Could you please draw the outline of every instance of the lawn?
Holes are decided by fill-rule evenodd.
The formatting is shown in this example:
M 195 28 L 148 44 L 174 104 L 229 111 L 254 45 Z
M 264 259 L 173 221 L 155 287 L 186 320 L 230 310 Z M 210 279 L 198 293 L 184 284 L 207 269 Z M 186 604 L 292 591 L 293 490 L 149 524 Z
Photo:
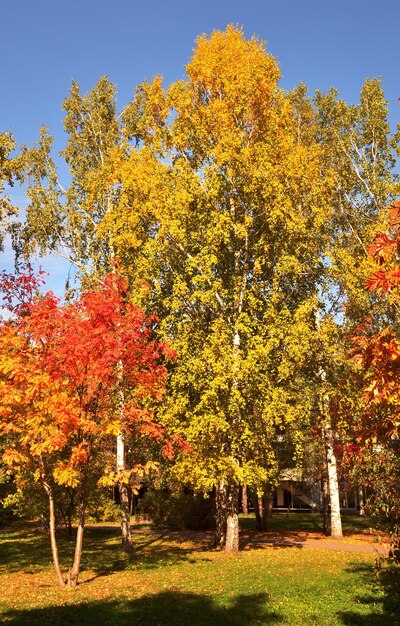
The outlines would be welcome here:
M 400 624 L 396 608 L 398 600 L 398 577 L 393 572 L 376 579 L 373 573 L 374 556 L 293 548 L 278 548 L 249 544 L 239 555 L 229 555 L 211 550 L 212 537 L 203 535 L 189 539 L 185 536 L 169 535 L 140 527 L 135 534 L 136 553 L 130 560 L 120 551 L 118 527 L 89 527 L 86 533 L 80 585 L 74 590 L 62 590 L 58 588 L 54 577 L 47 537 L 43 536 L 36 525 L 19 524 L 2 530 L 0 536 L 0 583 L 2 591 L 0 620 L 6 624 L 100 626 L 209 625 L 285 624 L 289 625 L 322 624 L 369 625 Z M 60 538 L 61 560 L 68 563 L 73 547 L 65 538 Z
M 293 531 L 311 533 L 322 533 L 322 517 L 320 513 L 302 512 L 291 512 L 288 514 L 284 512 L 275 512 L 268 522 L 268 530 L 283 533 Z M 372 523 L 368 517 L 361 517 L 356 514 L 342 514 L 342 520 L 343 532 L 345 536 L 350 537 L 356 535 L 368 535 L 373 532 L 371 527 Z M 256 528 L 256 523 L 254 513 L 247 515 L 240 515 L 240 527 L 245 530 L 252 530 Z

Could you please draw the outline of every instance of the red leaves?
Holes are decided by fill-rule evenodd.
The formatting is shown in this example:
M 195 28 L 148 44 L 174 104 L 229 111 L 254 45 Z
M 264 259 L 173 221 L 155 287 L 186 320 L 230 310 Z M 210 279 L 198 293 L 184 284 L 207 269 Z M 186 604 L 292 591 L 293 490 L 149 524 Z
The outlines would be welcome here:
M 400 345 L 393 325 L 377 333 L 373 333 L 370 324 L 366 323 L 356 328 L 351 356 L 362 377 L 364 410 L 364 420 L 359 432 L 359 440 L 385 441 L 400 434 L 400 413 L 398 408 L 400 404 Z M 400 201 L 389 208 L 389 215 L 391 226 L 391 235 L 379 231 L 367 251 L 382 268 L 374 273 L 365 283 L 367 289 L 384 295 L 394 290 L 400 285 L 400 271 L 398 254 L 400 250 Z
M 149 398 L 160 399 L 165 391 L 166 368 L 162 361 L 164 355 L 172 353 L 166 345 L 153 340 L 151 327 L 155 320 L 127 301 L 125 281 L 115 275 L 106 275 L 101 285 L 83 293 L 76 302 L 62 305 L 51 292 L 40 298 L 31 295 L 39 283 L 32 277 L 7 277 L 3 275 L 2 285 L 6 301 L 12 301 L 19 288 L 23 306 L 13 306 L 14 316 L 11 323 L 0 324 L 0 351 L 3 357 L 0 366 L 0 391 L 4 399 L 0 410 L 0 431 L 12 433 L 32 459 L 59 452 L 63 454 L 62 468 L 59 462 L 54 470 L 56 479 L 66 484 L 76 483 L 78 475 L 87 471 L 93 452 L 99 449 L 107 437 L 116 431 L 133 432 L 167 443 L 166 453 L 169 457 L 175 442 L 169 441 L 164 429 L 153 420 L 146 404 Z
M 19 322 L 19 330 L 24 333 L 37 348 L 40 365 L 54 380 L 62 381 L 69 389 L 69 393 L 78 399 L 82 409 L 95 404 L 98 412 L 103 403 L 109 403 L 115 387 L 121 383 L 120 364 L 123 371 L 123 384 L 125 388 L 134 385 L 136 396 L 153 395 L 159 396 L 163 388 L 166 374 L 165 367 L 158 362 L 163 348 L 151 338 L 151 331 L 143 311 L 124 301 L 122 295 L 124 284 L 114 276 L 106 276 L 102 287 L 83 293 L 79 300 L 70 305 L 59 306 L 59 301 L 51 294 L 47 294 L 42 300 L 29 303 L 29 315 Z
M 370 325 L 365 324 L 358 327 L 358 333 L 353 339 L 353 349 L 351 353 L 352 359 L 362 374 L 364 413 L 363 424 L 360 425 L 358 441 L 373 440 L 386 440 L 393 436 L 398 436 L 400 429 L 400 423 L 398 407 L 400 402 L 400 345 L 390 327 L 372 335 Z
M 382 232 L 378 232 L 375 236 L 372 244 L 368 248 L 368 254 L 373 257 L 378 264 L 383 264 L 387 260 L 391 258 L 397 249 L 398 243 L 396 238 L 390 238 L 387 234 Z
M 384 294 L 394 287 L 398 286 L 400 283 L 400 269 L 393 269 L 395 270 L 377 271 L 370 277 L 365 281 L 365 286 L 368 290 L 372 291 L 376 291 Z
M 397 255 L 400 250 L 400 235 L 399 231 L 400 221 L 400 201 L 389 207 L 389 214 L 393 236 L 380 232 L 375 235 L 373 243 L 368 247 L 368 254 L 380 265 L 386 265 L 385 269 L 375 272 L 365 283 L 366 288 L 372 291 L 377 291 L 383 294 L 389 292 L 392 288 L 397 287 L 400 283 L 400 270 L 398 267 L 398 260 Z
M 44 282 L 43 277 L 45 273 L 41 268 L 37 276 L 34 275 L 31 267 L 28 263 L 24 268 L 24 273 L 16 275 L 7 274 L 4 270 L 0 274 L 0 292 L 3 296 L 4 306 L 12 312 L 17 312 L 21 315 L 23 309 L 33 298 Z

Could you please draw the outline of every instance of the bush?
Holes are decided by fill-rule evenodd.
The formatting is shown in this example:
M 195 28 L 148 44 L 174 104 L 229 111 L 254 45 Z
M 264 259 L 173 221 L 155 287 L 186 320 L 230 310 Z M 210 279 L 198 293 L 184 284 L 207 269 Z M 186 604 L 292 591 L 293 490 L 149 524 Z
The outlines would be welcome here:
M 15 518 L 15 514 L 9 502 L 15 494 L 16 489 L 9 476 L 4 468 L 0 468 L 0 524 L 6 524 L 10 522 Z
M 139 504 L 139 512 L 148 516 L 152 522 L 158 525 L 164 525 L 181 530 L 205 530 L 212 529 L 215 524 L 215 507 L 213 499 L 202 495 L 203 494 L 196 495 L 184 493 L 171 493 L 164 491 L 148 490 Z
M 110 522 L 119 519 L 120 513 L 120 509 L 107 492 L 98 490 L 90 500 L 89 498 L 88 514 L 87 518 L 89 522 Z
M 388 444 L 385 448 L 381 447 L 374 450 L 370 456 L 370 463 L 366 473 L 369 480 L 369 485 L 371 492 L 367 502 L 367 510 L 379 528 L 385 531 L 392 537 L 396 539 L 400 537 L 400 447 L 399 442 L 393 441 Z

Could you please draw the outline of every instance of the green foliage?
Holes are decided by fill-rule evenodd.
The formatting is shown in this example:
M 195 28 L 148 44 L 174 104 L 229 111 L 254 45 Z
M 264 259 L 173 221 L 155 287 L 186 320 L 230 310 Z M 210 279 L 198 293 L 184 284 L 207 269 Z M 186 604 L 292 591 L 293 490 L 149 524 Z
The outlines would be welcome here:
M 102 489 L 96 491 L 89 496 L 88 507 L 88 513 L 87 518 L 88 522 L 113 522 L 120 517 L 120 512 L 119 507 L 112 499 L 109 492 Z
M 6 520 L 12 516 L 27 520 L 40 520 L 44 528 L 48 529 L 49 524 L 48 515 L 48 499 L 38 483 L 26 482 L 22 488 L 15 489 L 1 500 Z M 88 498 L 87 507 L 87 522 L 100 522 L 115 521 L 119 514 L 119 509 L 107 492 L 92 485 Z M 54 485 L 53 489 L 55 493 L 56 507 L 56 526 L 68 528 L 70 524 L 76 523 L 77 515 L 76 495 L 73 490 Z
M 10 155 L 15 147 L 15 143 L 12 135 L 6 131 L 0 134 L 0 251 L 3 251 L 3 239 L 6 232 L 9 228 L 11 223 L 10 218 L 17 214 L 17 208 L 12 205 L 9 194 L 7 192 L 7 186 L 11 186 L 17 172 L 15 161 Z
M 151 519 L 151 521 L 158 525 L 165 525 L 169 527 L 184 530 L 208 530 L 213 528 L 215 524 L 215 504 L 213 498 L 207 497 L 200 494 L 195 495 L 182 492 L 174 493 L 149 489 L 139 503 L 139 511 Z
M 17 489 L 6 497 L 3 502 L 3 507 L 18 518 L 25 519 L 40 520 L 38 519 L 46 520 L 48 516 L 48 500 L 42 490 L 38 485 L 26 485 L 25 490 Z
M 101 181 L 96 181 L 97 171 L 103 167 L 111 151 L 118 143 L 118 128 L 115 109 L 115 87 L 103 76 L 87 96 L 82 96 L 77 83 L 73 81 L 69 96 L 63 104 L 66 114 L 64 125 L 68 138 L 66 147 L 62 154 L 70 170 L 71 184 L 64 186 L 60 180 L 55 162 L 52 157 L 53 139 L 46 128 L 42 128 L 38 142 L 31 148 L 24 147 L 18 161 L 22 179 L 28 183 L 29 204 L 26 211 L 26 219 L 20 231 L 18 246 L 26 257 L 38 249 L 42 255 L 48 250 L 55 251 L 68 259 L 85 276 L 91 272 L 103 273 L 110 270 L 111 265 L 109 241 L 97 237 L 97 227 L 106 214 L 113 199 L 113 189 L 102 195 L 97 192 Z M 107 173 L 103 171 L 103 177 L 107 177 Z
M 367 249 L 375 232 L 385 220 L 385 208 L 393 199 L 398 176 L 395 172 L 395 153 L 388 120 L 388 107 L 384 97 L 380 79 L 371 79 L 365 81 L 360 94 L 360 102 L 355 105 L 349 105 L 338 97 L 338 90 L 332 89 L 326 93 L 316 92 L 314 101 L 318 122 L 318 137 L 324 149 L 324 161 L 333 173 L 334 189 L 332 200 L 333 209 L 327 253 L 328 265 L 325 302 L 330 305 L 328 310 L 337 315 L 345 307 L 345 320 L 351 326 L 361 322 L 377 303 L 364 288 L 364 283 L 371 271 L 372 265 L 367 253 Z
M 8 471 L 4 468 L 0 467 L 0 525 L 5 523 L 10 522 L 13 517 L 13 513 L 7 505 L 8 500 L 13 497 L 16 491 L 15 486 Z

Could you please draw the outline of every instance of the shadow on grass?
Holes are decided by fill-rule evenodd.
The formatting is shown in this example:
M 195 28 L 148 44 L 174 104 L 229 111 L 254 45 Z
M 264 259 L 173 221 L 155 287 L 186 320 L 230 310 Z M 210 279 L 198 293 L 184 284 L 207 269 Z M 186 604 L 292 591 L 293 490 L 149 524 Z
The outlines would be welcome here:
M 321 513 L 305 512 L 292 512 L 287 513 L 283 512 L 274 512 L 272 516 L 268 521 L 268 531 L 285 532 L 289 531 L 300 532 L 323 532 L 323 522 Z M 371 526 L 371 520 L 367 517 L 361 517 L 355 514 L 342 514 L 342 523 L 345 536 L 350 536 L 353 534 L 362 534 L 368 532 Z M 256 522 L 254 514 L 244 515 L 240 514 L 240 528 L 243 530 L 256 530 Z
M 400 626 L 400 568 L 396 568 L 390 568 L 386 571 L 382 571 L 374 586 L 375 593 L 371 593 L 364 595 L 360 595 L 354 598 L 354 602 L 358 604 L 369 605 L 371 609 L 370 613 L 363 615 L 350 610 L 344 611 L 340 611 L 336 614 L 343 624 L 347 626 Z M 370 584 L 373 572 L 370 566 L 366 565 L 358 565 L 345 570 L 351 573 L 360 573 L 365 576 L 366 586 Z M 382 604 L 383 612 L 377 612 L 375 608 L 377 603 Z
M 7 573 L 29 571 L 47 566 L 51 561 L 51 556 L 50 541 L 47 535 L 43 532 L 38 524 L 25 524 L 22 526 L 18 524 L 10 526 L 6 529 L 2 529 L 0 536 L 0 573 Z
M 164 564 L 176 564 L 182 561 L 189 562 L 199 561 L 198 555 L 193 560 L 193 552 L 205 552 L 212 547 L 209 538 L 189 541 L 187 538 L 178 536 L 171 538 L 165 533 L 146 532 L 134 534 L 134 552 L 132 556 L 126 555 L 121 548 L 119 527 L 89 527 L 85 529 L 81 572 L 90 568 L 95 574 L 94 578 L 130 568 L 152 569 Z M 30 572 L 52 566 L 52 561 L 49 537 L 43 533 L 38 525 L 27 525 L 23 527 L 9 528 L 0 539 L 0 573 Z M 74 541 L 68 541 L 64 528 L 57 531 L 59 552 L 62 568 L 69 568 L 73 557 Z
M 221 606 L 216 604 L 210 596 L 168 590 L 159 594 L 149 595 L 133 600 L 87 602 L 73 605 L 7 612 L 4 616 L 6 623 L 15 626 L 41 626 L 45 623 L 54 626 L 91 626 L 95 624 L 119 626 L 194 626 L 216 626 L 280 624 L 284 621 L 284 617 L 269 608 L 267 594 L 240 595 L 230 606 Z
M 240 538 L 240 549 L 249 549 L 256 550 L 265 549 L 266 546 L 272 548 L 293 548 L 302 549 L 304 546 L 305 539 L 299 538 L 293 539 L 287 538 L 259 537 L 255 536 L 243 537 Z
M 200 557 L 199 552 L 208 552 L 212 547 L 209 539 L 198 541 L 189 541 L 184 537 L 176 536 L 172 537 L 167 533 L 139 535 L 134 536 L 134 551 L 132 555 L 126 555 L 121 548 L 119 531 L 112 542 L 106 543 L 101 535 L 97 533 L 98 529 L 91 529 L 96 539 L 87 542 L 82 561 L 82 570 L 91 569 L 96 573 L 88 582 L 97 578 L 109 575 L 114 572 L 135 568 L 146 570 L 175 565 L 181 562 L 192 563 L 211 560 L 205 555 Z M 192 555 L 196 552 L 195 557 Z

